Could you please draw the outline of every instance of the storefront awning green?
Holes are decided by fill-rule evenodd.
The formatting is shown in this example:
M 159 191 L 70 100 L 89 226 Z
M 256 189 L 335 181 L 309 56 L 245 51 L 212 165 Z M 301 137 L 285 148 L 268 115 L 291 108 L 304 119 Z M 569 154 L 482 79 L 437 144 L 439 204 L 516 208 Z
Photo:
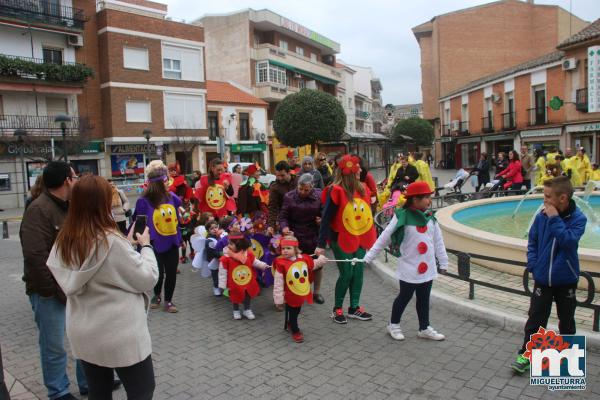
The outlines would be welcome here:
M 336 85 L 339 81 L 329 78 L 310 72 L 304 70 L 275 60 L 269 60 L 270 64 L 281 67 L 286 69 L 303 75 L 326 84 L 332 85 Z

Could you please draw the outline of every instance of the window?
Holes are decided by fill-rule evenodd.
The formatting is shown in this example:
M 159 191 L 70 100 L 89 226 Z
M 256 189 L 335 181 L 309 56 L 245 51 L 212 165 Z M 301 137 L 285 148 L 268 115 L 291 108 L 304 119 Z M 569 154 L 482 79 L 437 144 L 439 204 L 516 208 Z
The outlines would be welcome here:
M 317 62 L 317 54 L 313 53 L 311 53 L 310 56 L 311 61 L 315 63 Z
M 348 107 L 351 111 L 353 109 L 352 98 L 348 98 Z
M 468 104 L 462 104 L 461 109 L 461 119 L 464 123 L 465 122 L 469 121 L 468 108 Z
M 272 65 L 267 61 L 262 61 L 257 63 L 257 70 L 256 75 L 257 83 L 275 83 L 283 85 L 287 85 L 287 77 L 285 68 L 280 67 Z
M 138 69 L 143 70 L 149 70 L 148 49 L 141 48 L 123 47 L 123 54 L 124 68 Z
M 298 87 L 301 89 L 305 89 L 306 87 L 306 81 L 302 80 L 299 80 L 298 83 Z
M 174 93 L 165 92 L 164 98 L 165 129 L 206 129 L 206 117 L 205 100 L 203 95 L 194 95 Z
M 163 77 L 169 79 L 177 79 L 191 81 L 204 81 L 203 53 L 201 48 L 182 47 L 170 45 L 163 45 L 162 51 L 163 67 Z
M 250 140 L 250 128 L 249 113 L 239 113 L 239 134 L 240 140 Z
M 288 42 L 284 40 L 279 40 L 279 46 L 280 48 L 286 50 L 287 52 L 288 48 Z
M 209 139 L 211 140 L 215 140 L 219 135 L 219 127 L 218 112 L 216 111 L 208 111 L 208 119 Z
M 43 48 L 43 62 L 46 63 L 57 64 L 62 65 L 63 63 L 63 50 L 61 49 L 47 48 Z
M 296 49 L 296 53 L 301 56 L 304 56 L 304 48 L 300 47 L 297 46 Z
M 353 122 L 349 122 L 349 129 L 352 133 L 353 129 Z
M 46 111 L 47 111 L 46 115 L 51 116 L 64 115 L 68 115 L 68 108 L 67 99 L 58 97 L 56 98 L 52 97 L 48 97 L 45 99 L 46 103 Z
M 532 88 L 533 90 L 534 111 L 532 121 L 535 125 L 546 124 L 546 104 L 545 85 L 540 85 Z
M 151 103 L 148 101 L 126 101 L 126 122 L 151 122 Z

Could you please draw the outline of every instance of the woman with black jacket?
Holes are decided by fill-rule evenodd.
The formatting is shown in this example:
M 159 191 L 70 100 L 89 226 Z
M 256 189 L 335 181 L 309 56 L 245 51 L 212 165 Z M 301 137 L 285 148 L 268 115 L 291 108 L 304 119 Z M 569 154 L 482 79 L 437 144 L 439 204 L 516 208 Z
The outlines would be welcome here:
M 488 160 L 488 156 L 486 152 L 481 152 L 480 159 L 473 171 L 474 174 L 477 175 L 477 186 L 475 189 L 476 192 L 478 192 L 482 185 L 485 189 L 485 185 L 490 182 L 490 164 Z

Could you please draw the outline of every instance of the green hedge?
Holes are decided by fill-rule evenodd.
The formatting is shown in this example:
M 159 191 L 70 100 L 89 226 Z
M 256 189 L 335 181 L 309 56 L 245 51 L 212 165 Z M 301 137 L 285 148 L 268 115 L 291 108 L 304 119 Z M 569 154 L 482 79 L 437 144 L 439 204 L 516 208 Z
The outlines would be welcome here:
M 91 68 L 81 64 L 61 65 L 48 63 L 42 64 L 27 60 L 0 55 L 0 75 L 5 76 L 10 76 L 33 75 L 49 81 L 72 82 L 84 82 L 88 78 L 94 76 L 94 72 Z

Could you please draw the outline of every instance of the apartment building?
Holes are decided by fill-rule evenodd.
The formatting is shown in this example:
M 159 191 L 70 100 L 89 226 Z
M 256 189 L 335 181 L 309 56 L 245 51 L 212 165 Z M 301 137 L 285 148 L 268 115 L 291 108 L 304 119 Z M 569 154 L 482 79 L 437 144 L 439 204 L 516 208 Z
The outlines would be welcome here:
M 226 14 L 205 16 L 193 22 L 205 28 L 206 45 L 207 77 L 212 80 L 232 82 L 252 90 L 253 95 L 268 103 L 268 137 L 273 138 L 272 122 L 277 104 L 286 96 L 303 88 L 318 89 L 336 96 L 336 89 L 342 75 L 335 65 L 337 55 L 340 51 L 340 45 L 332 40 L 299 24 L 269 10 L 247 10 Z M 281 145 L 273 143 L 271 147 L 272 154 L 282 152 Z
M 439 115 L 438 99 L 443 97 L 475 80 L 542 56 L 555 50 L 557 45 L 585 27 L 588 23 L 557 6 L 537 4 L 532 0 L 525 1 L 513 0 L 501 0 L 478 6 L 464 9 L 433 17 L 431 20 L 413 28 L 413 33 L 420 47 L 421 84 L 423 107 L 423 117 L 436 123 L 436 131 L 439 131 Z
M 482 151 L 494 156 L 499 152 L 506 152 L 524 145 L 545 150 L 555 147 L 562 149 L 584 147 L 593 160 L 598 160 L 598 134 L 600 130 L 600 93 L 597 81 L 600 62 L 600 19 L 559 45 L 559 49 L 540 57 L 474 81 L 439 99 L 439 112 L 441 116 L 441 137 L 436 140 L 441 152 L 441 160 L 458 168 L 473 167 Z

